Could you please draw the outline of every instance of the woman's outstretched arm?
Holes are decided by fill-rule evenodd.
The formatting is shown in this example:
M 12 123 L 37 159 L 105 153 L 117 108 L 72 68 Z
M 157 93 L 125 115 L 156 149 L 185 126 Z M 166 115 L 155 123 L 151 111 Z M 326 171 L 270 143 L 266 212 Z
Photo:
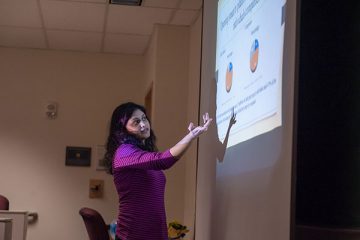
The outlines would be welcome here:
M 188 126 L 189 133 L 181 140 L 174 146 L 170 148 L 170 152 L 175 158 L 179 159 L 186 151 L 190 145 L 192 141 L 193 140 L 200 136 L 202 133 L 206 132 L 212 120 L 213 119 L 209 118 L 209 114 L 207 113 L 203 115 L 203 120 L 204 122 L 202 126 L 201 125 L 196 127 L 195 127 L 193 123 L 190 123 L 189 128 Z

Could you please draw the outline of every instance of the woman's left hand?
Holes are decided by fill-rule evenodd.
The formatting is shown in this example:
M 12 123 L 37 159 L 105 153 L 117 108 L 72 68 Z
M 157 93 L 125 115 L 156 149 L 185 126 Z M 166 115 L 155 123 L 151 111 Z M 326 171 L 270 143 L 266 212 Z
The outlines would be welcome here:
M 202 125 L 195 127 L 193 123 L 191 122 L 189 125 L 188 129 L 191 134 L 193 138 L 197 138 L 198 137 L 203 133 L 207 131 L 210 124 L 212 120 L 209 116 L 208 112 L 203 115 L 203 125 Z
M 198 137 L 203 133 L 206 132 L 212 120 L 213 119 L 209 118 L 209 114 L 207 113 L 203 115 L 203 118 L 204 124 L 199 126 L 195 127 L 193 123 L 190 123 L 189 128 L 188 126 L 189 133 L 181 140 L 174 146 L 170 149 L 170 153 L 175 157 L 180 158 L 185 152 L 189 146 L 192 140 L 196 139 Z

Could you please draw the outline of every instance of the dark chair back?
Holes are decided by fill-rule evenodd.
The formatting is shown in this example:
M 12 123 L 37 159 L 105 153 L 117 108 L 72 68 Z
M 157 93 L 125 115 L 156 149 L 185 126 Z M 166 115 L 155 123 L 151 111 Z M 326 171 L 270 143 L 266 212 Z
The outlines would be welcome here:
M 103 219 L 103 218 L 100 213 L 93 209 L 84 207 L 85 208 L 80 209 L 79 213 L 82 217 L 84 221 L 89 237 L 90 240 L 110 240 L 109 235 L 108 228 Z
M 9 200 L 4 196 L 0 195 L 0 210 L 9 210 Z

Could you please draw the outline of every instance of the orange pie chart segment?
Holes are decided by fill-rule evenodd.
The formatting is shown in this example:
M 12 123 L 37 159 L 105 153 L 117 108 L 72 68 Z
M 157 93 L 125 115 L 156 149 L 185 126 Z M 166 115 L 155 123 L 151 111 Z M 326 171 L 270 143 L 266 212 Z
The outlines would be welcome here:
M 256 38 L 252 45 L 250 55 L 250 68 L 251 72 L 255 72 L 256 69 L 258 64 L 259 48 L 259 43 L 257 39 Z

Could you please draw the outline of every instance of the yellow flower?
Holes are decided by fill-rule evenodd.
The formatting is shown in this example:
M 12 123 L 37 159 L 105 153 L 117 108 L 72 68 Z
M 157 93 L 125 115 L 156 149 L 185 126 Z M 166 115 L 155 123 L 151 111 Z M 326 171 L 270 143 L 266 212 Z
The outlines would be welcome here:
M 176 221 L 172 221 L 174 222 L 170 222 L 168 228 L 168 235 L 169 239 L 179 239 L 180 237 L 184 237 L 189 230 L 188 230 L 186 226 L 183 225 Z

